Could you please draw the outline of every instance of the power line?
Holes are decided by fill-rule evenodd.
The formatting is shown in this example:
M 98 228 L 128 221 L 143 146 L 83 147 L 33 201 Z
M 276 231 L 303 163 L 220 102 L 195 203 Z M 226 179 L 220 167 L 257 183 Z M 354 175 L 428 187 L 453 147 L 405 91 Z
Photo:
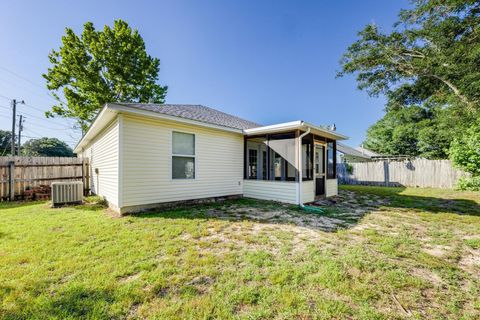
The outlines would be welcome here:
M 0 66 L 0 69 L 2 69 L 7 72 L 25 81 L 30 84 L 43 90 L 46 90 L 46 88 L 17 73 L 2 66 Z M 64 104 L 66 104 L 62 99 L 58 99 L 56 98 L 51 94 L 47 91 L 43 91 L 44 93 L 54 101 L 56 102 L 60 102 Z
M 32 90 L 28 87 L 29 88 L 26 87 L 21 83 L 16 82 L 12 81 L 8 78 L 2 77 L 0 77 L 0 81 L 5 84 L 9 84 L 12 87 L 14 87 L 26 92 L 32 95 L 35 95 L 36 97 L 49 102 L 47 103 L 52 103 L 50 99 L 49 99 L 45 96 L 37 91 Z
M 26 129 L 25 127 L 25 131 L 27 131 L 34 135 L 39 137 L 43 137 L 43 136 L 42 134 L 38 134 L 37 132 L 32 130 L 32 129 L 27 127 Z
M 49 122 L 47 123 L 51 126 L 58 126 L 57 128 L 47 127 L 49 126 L 44 126 L 37 124 L 34 125 L 37 126 L 42 127 L 46 129 L 57 130 L 73 130 L 75 129 L 70 126 L 64 125 L 57 123 L 53 123 Z M 48 118 L 44 118 L 38 117 L 29 113 L 27 113 L 22 111 L 18 113 L 20 113 L 28 116 L 38 120 L 44 121 L 48 121 Z M 1 105 L 0 104 L 0 108 L 1 108 L 9 110 L 12 108 Z
M 44 121 L 48 121 L 48 118 L 42 118 L 23 111 L 22 112 L 22 113 L 31 117 L 38 120 Z M 72 129 L 71 127 L 57 123 L 53 123 L 49 122 L 50 125 L 62 127 L 68 129 Z M 53 129 L 55 128 L 50 128 Z
M 41 112 L 45 112 L 46 111 L 42 109 L 29 104 L 25 103 L 25 105 L 31 108 Z M 8 100 L 12 100 L 12 99 L 2 94 L 0 94 L 0 97 L 4 98 Z M 49 109 L 48 107 L 47 109 Z
M 72 128 L 56 128 L 52 129 L 51 127 L 41 125 L 37 123 L 35 123 L 34 126 L 36 127 L 45 128 L 43 129 L 59 130 L 72 130 Z M 22 112 L 22 114 L 26 114 L 24 113 Z
M 45 113 L 46 111 L 41 109 L 41 108 L 36 107 L 30 104 L 25 103 L 23 103 L 27 106 L 35 110 L 40 112 Z M 0 94 L 0 97 L 2 97 L 9 100 L 13 100 L 4 95 Z M 58 118 L 56 119 L 61 119 L 65 121 L 68 121 L 64 118 Z M 71 128 L 71 126 L 72 125 L 68 124 L 67 128 Z
M 29 104 L 24 104 L 27 106 L 33 109 L 41 112 L 45 112 L 46 111 L 41 109 L 39 108 L 38 108 Z
M 8 100 L 12 100 L 12 99 L 8 97 L 1 94 L 0 93 L 0 97 L 4 98 Z

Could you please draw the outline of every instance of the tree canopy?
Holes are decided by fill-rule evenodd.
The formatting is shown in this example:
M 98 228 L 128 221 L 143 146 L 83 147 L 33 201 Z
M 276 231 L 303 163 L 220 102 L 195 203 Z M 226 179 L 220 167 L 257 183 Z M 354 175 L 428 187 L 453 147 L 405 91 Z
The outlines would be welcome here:
M 56 138 L 43 137 L 38 139 L 32 139 L 23 144 L 21 148 L 22 155 L 27 156 L 51 156 L 66 157 L 70 157 L 74 156 L 72 149 L 64 142 Z
M 399 107 L 422 103 L 431 100 L 444 104 L 459 104 L 471 111 L 479 108 L 480 96 L 480 59 L 480 2 L 471 0 L 414 0 L 412 9 L 402 10 L 392 32 L 384 33 L 374 24 L 367 25 L 359 34 L 359 39 L 348 48 L 341 61 L 342 67 L 339 76 L 356 73 L 359 89 L 365 89 L 371 95 L 385 94 L 388 98 L 388 107 Z
M 12 154 L 11 153 L 11 132 L 9 131 L 0 130 L 0 156 L 4 156 Z
M 47 82 L 47 87 L 59 101 L 46 115 L 50 117 L 57 116 L 73 118 L 85 129 L 93 120 L 99 109 L 107 102 L 148 102 L 163 103 L 167 92 L 167 87 L 157 84 L 160 67 L 160 60 L 147 54 L 145 44 L 143 39 L 137 30 L 132 30 L 126 22 L 121 20 L 115 20 L 113 27 L 106 26 L 99 32 L 90 21 L 85 24 L 82 34 L 78 36 L 71 28 L 66 28 L 66 32 L 62 39 L 62 44 L 59 50 L 54 50 L 48 55 L 51 65 L 47 73 L 43 75 Z M 66 101 L 61 98 L 62 93 Z
M 368 130 L 365 146 L 377 152 L 395 155 L 402 154 L 432 158 L 447 158 L 450 146 L 455 137 L 463 134 L 469 127 L 474 126 L 480 112 L 480 2 L 471 0 L 414 0 L 412 8 L 400 11 L 398 21 L 391 32 L 382 32 L 376 24 L 369 24 L 358 34 L 360 38 L 349 47 L 341 60 L 342 69 L 337 75 L 355 74 L 359 89 L 364 90 L 371 96 L 383 95 L 387 98 L 386 115 Z

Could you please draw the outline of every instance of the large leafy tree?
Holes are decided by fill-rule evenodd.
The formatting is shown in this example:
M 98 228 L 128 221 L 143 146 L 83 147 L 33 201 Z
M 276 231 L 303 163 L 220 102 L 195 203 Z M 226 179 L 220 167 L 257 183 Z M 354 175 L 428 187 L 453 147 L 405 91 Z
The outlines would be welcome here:
M 480 94 L 480 2 L 472 0 L 414 0 L 412 9 L 401 11 L 398 22 L 392 32 L 383 34 L 375 24 L 367 25 L 359 34 L 359 39 L 348 48 L 341 61 L 342 69 L 338 76 L 356 73 L 359 89 L 365 89 L 371 95 L 385 94 L 389 100 L 389 107 L 406 106 L 423 103 L 430 100 L 443 104 L 459 104 L 470 113 L 479 108 Z
M 348 48 L 341 61 L 342 68 L 338 75 L 355 74 L 359 88 L 367 91 L 370 96 L 383 95 L 387 96 L 386 115 L 368 130 L 365 145 L 375 151 L 394 155 L 405 154 L 430 158 L 446 158 L 451 143 L 455 136 L 461 135 L 479 117 L 480 107 L 480 2 L 471 0 L 413 0 L 411 9 L 401 11 L 398 20 L 391 32 L 384 33 L 374 24 L 367 25 L 359 34 L 359 39 Z
M 54 50 L 48 55 L 52 65 L 43 76 L 47 81 L 47 87 L 59 101 L 47 114 L 48 117 L 58 116 L 76 119 L 83 129 L 87 128 L 103 104 L 107 102 L 148 102 L 163 103 L 168 87 L 157 84 L 160 65 L 160 60 L 147 54 L 144 41 L 137 30 L 132 30 L 126 22 L 121 20 L 115 20 L 113 27 L 106 26 L 100 31 L 95 30 L 94 26 L 91 22 L 85 23 L 82 35 L 77 35 L 71 28 L 66 28 L 66 33 L 62 38 L 62 44 L 59 50 Z M 62 94 L 66 101 L 60 98 Z
M 408 155 L 412 156 L 417 154 L 418 132 L 420 128 L 419 124 L 424 127 L 423 123 L 429 122 L 430 116 L 427 111 L 420 107 L 416 106 L 408 109 L 401 109 L 389 112 L 386 116 L 368 129 L 367 134 L 370 139 L 365 140 L 364 147 L 373 150 L 382 154 Z
M 4 156 L 12 154 L 11 153 L 11 132 L 9 131 L 0 130 L 0 156 Z
M 364 143 L 364 147 L 386 155 L 398 155 L 419 156 L 430 159 L 444 159 L 448 157 L 448 151 L 451 143 L 459 126 L 454 115 L 451 110 L 438 107 L 413 105 L 408 107 L 391 109 L 386 112 L 385 116 L 367 130 L 367 136 Z
M 22 155 L 27 156 L 51 156 L 66 157 L 70 157 L 74 156 L 72 149 L 64 142 L 56 138 L 43 137 L 43 138 L 29 140 L 21 146 Z

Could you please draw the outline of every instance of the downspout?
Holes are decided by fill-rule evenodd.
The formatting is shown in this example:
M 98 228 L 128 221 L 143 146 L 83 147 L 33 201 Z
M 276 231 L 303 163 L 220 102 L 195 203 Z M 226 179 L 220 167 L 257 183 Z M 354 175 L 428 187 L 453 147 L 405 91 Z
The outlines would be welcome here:
M 311 129 L 308 127 L 306 132 L 299 136 L 298 151 L 297 149 L 298 155 L 298 159 L 299 163 L 298 164 L 299 180 L 299 184 L 297 197 L 298 201 L 298 205 L 302 208 L 304 207 L 302 200 L 302 181 L 303 177 L 302 166 L 302 138 L 310 133 Z M 303 121 L 302 124 L 303 126 Z

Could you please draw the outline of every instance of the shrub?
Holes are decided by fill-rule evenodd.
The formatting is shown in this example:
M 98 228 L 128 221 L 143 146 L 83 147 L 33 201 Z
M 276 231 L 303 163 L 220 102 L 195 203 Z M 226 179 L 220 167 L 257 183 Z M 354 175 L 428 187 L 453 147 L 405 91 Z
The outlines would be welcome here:
M 476 177 L 480 176 L 480 121 L 475 123 L 461 134 L 455 138 L 451 145 L 449 155 L 455 166 L 456 166 L 472 174 L 472 176 Z
M 347 163 L 345 163 L 346 172 L 351 175 L 352 173 L 353 175 L 353 166 L 351 164 Z
M 456 188 L 459 190 L 478 191 L 480 191 L 480 176 L 476 176 L 476 177 L 461 177 L 457 183 Z

